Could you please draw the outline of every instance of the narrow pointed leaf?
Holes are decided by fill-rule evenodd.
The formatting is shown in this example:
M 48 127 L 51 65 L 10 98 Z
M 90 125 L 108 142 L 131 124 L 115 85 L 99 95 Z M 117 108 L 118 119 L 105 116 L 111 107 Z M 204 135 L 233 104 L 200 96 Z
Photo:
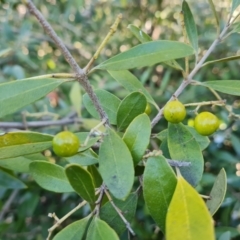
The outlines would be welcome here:
M 227 180 L 226 173 L 224 169 L 221 169 L 221 170 L 217 177 L 215 181 L 212 189 L 209 196 L 212 198 L 209 200 L 207 200 L 206 204 L 211 214 L 214 215 L 221 205 L 224 199 L 226 192 L 227 184 Z
M 112 130 L 108 129 L 107 135 L 104 139 L 103 143 L 101 145 L 99 152 L 99 170 L 104 182 L 107 186 L 112 194 L 118 199 L 125 199 L 129 194 L 132 188 L 134 180 L 134 171 L 133 162 L 130 151 L 122 139 Z
M 201 85 L 209 87 L 217 91 L 228 94 L 238 96 L 240 96 L 240 81 L 238 80 L 218 80 L 216 81 L 210 81 L 201 83 Z
M 110 202 L 108 202 L 101 208 L 100 213 L 100 218 L 107 223 L 111 227 L 115 230 L 118 235 L 121 236 L 126 229 L 126 225 L 125 224 Z M 136 193 L 133 193 L 129 195 L 125 201 L 121 201 L 116 199 L 113 199 L 115 205 L 119 208 L 126 219 L 130 224 L 134 217 L 136 211 L 137 203 L 138 198 Z
M 95 194 L 95 188 L 93 180 L 91 174 L 86 170 L 82 167 L 78 165 L 74 164 L 70 164 L 69 166 L 68 164 L 65 170 L 66 175 L 72 187 L 83 199 L 92 204 L 94 203 L 96 199 Z
M 73 163 L 80 164 L 78 165 L 86 166 L 98 163 L 98 157 L 96 153 L 91 149 L 88 149 L 88 150 L 78 153 L 71 157 L 65 158 L 68 162 Z
M 184 16 L 184 22 L 186 29 L 188 37 L 189 40 L 191 44 L 195 51 L 196 56 L 198 52 L 198 35 L 196 25 L 194 19 L 194 18 L 187 2 L 185 1 L 183 1 L 182 5 L 182 9 Z
M 14 176 L 8 173 L 1 169 L 0 170 L 0 189 L 23 189 L 28 187 L 21 181 Z
M 148 102 L 154 104 L 152 105 L 156 104 L 149 92 L 146 89 L 138 79 L 132 73 L 127 70 L 124 70 L 120 71 L 108 71 L 111 76 L 126 89 L 130 92 L 139 91 L 140 91 L 144 94 L 147 99 Z
M 180 177 L 179 176 L 177 185 L 168 210 L 166 224 L 166 239 L 169 240 L 183 239 L 200 240 L 206 239 L 209 240 L 214 240 L 214 229 L 211 216 L 207 209 L 206 205 L 194 188 L 187 183 L 184 178 Z
M 71 186 L 65 174 L 64 168 L 55 164 L 54 164 L 48 162 L 40 161 L 35 161 L 30 164 L 30 172 L 32 175 L 34 179 L 41 187 L 50 191 L 62 193 L 65 192 L 72 192 L 74 191 Z
M 69 96 L 72 104 L 79 117 L 81 116 L 81 112 L 82 100 L 81 88 L 79 82 L 74 82 L 71 88 L 71 90 Z
M 84 235 L 87 229 L 87 226 L 90 219 L 91 218 L 87 217 L 80 220 L 76 221 L 73 223 L 69 225 L 59 232 L 53 239 L 54 240 L 81 240 Z
M 220 24 L 219 17 L 216 11 L 214 4 L 212 0 L 208 0 L 210 6 L 216 21 L 217 33 L 219 33 L 220 29 Z
M 100 187 L 101 186 L 103 181 L 101 176 L 99 172 L 97 167 L 95 165 L 91 165 L 87 167 L 88 172 L 90 173 L 93 179 L 94 184 L 96 188 Z
M 107 91 L 99 89 L 94 91 L 96 94 L 98 98 L 101 105 L 106 112 L 109 118 L 110 123 L 112 124 L 116 124 L 116 120 L 117 110 L 120 103 L 121 102 L 119 98 Z M 99 119 L 100 119 L 99 114 L 96 110 L 88 94 L 84 94 L 83 97 L 83 103 L 86 108 L 88 111 L 94 118 Z
M 119 240 L 119 238 L 116 233 L 108 224 L 97 217 L 95 217 L 92 221 L 89 227 L 87 234 L 86 240 Z
M 124 142 L 125 142 L 129 149 L 132 155 L 133 160 L 135 165 L 139 164 L 138 163 L 142 158 L 146 150 L 150 140 L 151 128 L 151 123 L 149 118 L 145 113 L 136 117 L 130 124 L 126 130 L 126 131 L 123 137 Z
M 126 27 L 129 29 L 140 42 L 143 43 L 147 42 L 152 41 L 152 38 L 147 34 L 143 31 L 137 27 L 131 24 Z
M 21 80 L 14 81 L 7 83 L 0 84 L 0 118 L 6 115 L 14 112 L 31 103 L 32 103 L 46 95 L 53 90 L 66 81 L 67 80 L 53 79 L 27 79 Z
M 171 159 L 176 160 L 182 161 L 191 162 L 191 165 L 187 167 L 182 167 L 180 170 L 182 175 L 191 185 L 196 186 L 202 177 L 203 170 L 203 166 L 204 162 L 200 147 L 194 137 L 188 129 L 181 123 L 177 124 L 173 124 L 169 123 L 168 128 L 168 146 L 171 157 Z
M 103 69 L 116 71 L 142 67 L 154 65 L 154 64 L 166 61 L 185 57 L 193 54 L 193 50 L 190 46 L 180 42 L 160 40 L 161 41 L 154 41 L 141 44 L 134 47 L 129 50 L 119 54 L 115 56 L 95 67 L 95 69 Z
M 119 106 L 117 113 L 117 124 L 119 131 L 125 130 L 127 128 L 134 118 L 143 113 L 145 113 L 144 112 L 146 108 L 147 102 L 146 98 L 143 93 L 139 92 L 133 92 L 124 98 Z
M 40 152 L 52 146 L 52 142 L 53 136 L 45 134 L 42 134 L 34 132 L 9 132 L 0 136 L 0 160 L 3 159 L 21 156 L 24 155 Z
M 240 0 L 232 0 L 231 14 L 235 11 L 240 4 Z
M 165 231 L 165 224 L 167 212 L 177 183 L 176 177 L 172 169 L 169 165 L 166 160 L 163 156 L 159 156 L 155 157 L 148 158 L 145 169 L 143 179 L 143 192 L 145 201 L 148 209 L 151 215 L 157 224 L 164 233 Z
M 189 126 L 185 126 L 190 132 L 193 136 L 199 145 L 201 150 L 203 151 L 203 150 L 207 148 L 210 142 L 209 138 L 205 136 L 203 136 L 197 133 L 197 132 L 194 128 Z M 162 141 L 166 139 L 167 139 L 168 135 L 168 129 L 166 129 L 162 131 L 155 136 Z
M 213 60 L 214 61 L 209 61 L 203 64 L 203 66 L 209 65 L 210 64 L 222 62 L 226 62 L 235 60 L 239 60 L 240 59 L 240 55 L 236 56 L 233 56 L 225 58 Z

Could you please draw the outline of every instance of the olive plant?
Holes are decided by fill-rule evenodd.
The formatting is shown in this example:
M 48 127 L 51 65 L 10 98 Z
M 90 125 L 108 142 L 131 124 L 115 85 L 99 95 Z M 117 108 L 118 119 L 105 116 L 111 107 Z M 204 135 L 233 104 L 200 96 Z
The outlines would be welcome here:
M 26 166 L 34 180 L 44 189 L 58 193 L 76 192 L 82 201 L 63 217 L 57 216 L 57 211 L 48 215 L 56 221 L 48 230 L 47 240 L 85 239 L 90 240 L 118 240 L 126 229 L 130 239 L 136 235 L 131 223 L 134 217 L 139 197 L 143 196 L 147 208 L 156 225 L 168 240 L 186 239 L 199 240 L 205 239 L 210 240 L 215 239 L 212 217 L 221 205 L 226 191 L 226 174 L 224 168 L 219 172 L 209 196 L 202 196 L 197 192 L 196 187 L 202 178 L 204 165 L 203 151 L 210 143 L 208 136 L 218 130 L 219 122 L 216 116 L 208 112 L 201 113 L 201 106 L 222 106 L 233 118 L 239 118 L 217 92 L 240 96 L 240 80 L 220 80 L 200 82 L 194 79 L 196 73 L 209 64 L 239 59 L 239 55 L 207 62 L 208 57 L 218 45 L 236 29 L 236 20 L 240 14 L 235 14 L 240 1 L 233 0 L 228 17 L 221 31 L 217 14 L 211 1 L 209 1 L 217 23 L 218 36 L 204 54 L 199 52 L 197 27 L 187 1 L 183 0 L 180 18 L 185 42 L 165 40 L 153 41 L 149 35 L 130 23 L 128 29 L 141 43 L 132 48 L 96 65 L 95 61 L 110 38 L 116 31 L 122 17 L 120 14 L 96 52 L 84 68 L 80 67 L 51 26 L 31 0 L 23 0 L 29 12 L 34 15 L 43 28 L 59 49 L 72 69 L 73 73 L 54 73 L 0 84 L 0 117 L 10 114 L 40 99 L 61 85 L 74 81 L 84 89 L 83 104 L 87 111 L 99 121 L 89 132 L 61 133 L 55 136 L 31 131 L 18 131 L 2 133 L 0 137 L 0 166 L 11 169 L 21 156 L 28 159 Z M 182 73 L 182 81 L 166 105 L 160 107 L 144 86 L 130 70 L 162 63 Z M 103 89 L 93 89 L 88 78 L 93 72 L 105 71 L 130 93 L 122 99 Z M 178 98 L 185 88 L 192 85 L 206 87 L 212 92 L 216 99 L 210 101 L 189 103 L 181 103 Z M 68 217 L 88 203 L 90 207 L 88 215 L 68 225 L 55 235 L 55 231 Z M 55 154 L 64 157 L 67 163 L 65 166 L 38 158 L 35 155 L 53 147 Z M 194 128 L 181 123 L 186 115 L 186 109 L 190 106 L 195 106 L 196 119 Z M 154 128 L 164 116 L 168 122 L 168 128 L 158 133 Z M 25 184 L 16 178 L 15 182 L 19 188 L 26 188 Z M 150 140 L 160 144 L 156 150 L 151 147 Z M 156 116 L 152 116 L 150 107 L 157 111 Z M 5 176 L 14 178 L 3 169 Z M 134 239 L 141 239 L 140 235 Z

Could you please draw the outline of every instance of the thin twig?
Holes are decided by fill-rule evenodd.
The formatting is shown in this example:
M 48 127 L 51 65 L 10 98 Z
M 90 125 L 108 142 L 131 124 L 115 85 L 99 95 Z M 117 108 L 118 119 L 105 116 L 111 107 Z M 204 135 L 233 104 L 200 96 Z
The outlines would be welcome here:
M 184 104 L 185 107 L 192 106 L 198 106 L 213 105 L 221 106 L 225 105 L 226 101 L 227 100 L 219 100 L 215 101 L 207 101 L 192 103 Z
M 8 211 L 12 203 L 15 199 L 19 191 L 20 190 L 17 189 L 13 190 L 13 191 L 6 202 L 2 208 L 1 212 L 0 213 L 0 222 L 2 221 L 4 216 Z
M 95 203 L 96 205 L 94 211 L 93 211 L 96 216 L 98 216 L 100 212 L 100 210 L 102 199 L 104 195 L 105 188 L 106 188 L 105 184 L 102 184 L 100 188 L 100 191 L 99 196 L 96 202 Z
M 130 233 L 134 236 L 135 236 L 135 232 L 132 229 L 130 224 L 123 215 L 120 209 L 116 206 L 111 197 L 109 193 L 105 187 L 104 191 L 111 204 L 118 214 L 124 223 L 125 223 L 126 227 Z
M 214 41 L 206 52 L 201 59 L 195 66 L 194 68 L 189 75 L 185 81 L 184 79 L 178 88 L 169 100 L 170 101 L 179 96 L 188 85 L 192 83 L 193 78 L 197 72 L 201 69 L 202 66 L 205 61 L 215 48 L 219 42 L 221 42 L 223 38 L 227 32 L 231 24 L 227 23 L 225 27 L 223 29 L 218 38 L 214 40 Z M 162 107 L 159 111 L 158 113 L 152 121 L 151 124 L 152 128 L 159 122 L 163 115 L 163 111 L 164 107 Z
M 105 125 L 109 127 L 109 122 L 108 117 L 106 113 L 102 107 L 88 80 L 88 78 L 85 71 L 81 68 L 79 66 L 71 54 L 62 41 L 57 35 L 53 28 L 51 26 L 46 20 L 42 14 L 36 7 L 31 0 L 24 0 L 31 14 L 35 16 L 46 32 L 54 42 L 59 49 L 63 55 L 65 59 L 69 64 L 73 70 L 75 74 L 75 77 L 85 90 L 88 94 L 94 105 L 101 119 L 102 120 L 106 120 Z

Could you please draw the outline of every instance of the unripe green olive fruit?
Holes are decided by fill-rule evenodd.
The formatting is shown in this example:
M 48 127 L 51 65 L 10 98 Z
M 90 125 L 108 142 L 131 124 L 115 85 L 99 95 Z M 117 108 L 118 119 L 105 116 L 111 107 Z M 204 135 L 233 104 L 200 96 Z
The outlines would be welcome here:
M 151 111 L 152 111 L 151 106 L 148 102 L 145 109 L 145 113 L 148 115 L 150 115 Z
M 177 100 L 173 100 L 173 101 L 168 102 L 164 108 L 163 114 L 164 114 L 165 119 L 169 122 L 174 123 L 178 123 L 184 120 L 184 119 L 186 115 L 186 111 L 185 107 L 181 102 Z
M 214 133 L 218 128 L 220 123 L 218 118 L 213 114 L 209 112 L 201 112 L 201 113 L 197 115 L 194 121 L 194 127 L 198 133 L 204 136 L 208 136 Z
M 61 157 L 69 157 L 75 155 L 78 151 L 80 144 L 80 142 L 77 136 L 71 132 L 67 131 L 63 131 L 54 136 L 52 143 L 53 145 L 53 150 L 55 154 Z

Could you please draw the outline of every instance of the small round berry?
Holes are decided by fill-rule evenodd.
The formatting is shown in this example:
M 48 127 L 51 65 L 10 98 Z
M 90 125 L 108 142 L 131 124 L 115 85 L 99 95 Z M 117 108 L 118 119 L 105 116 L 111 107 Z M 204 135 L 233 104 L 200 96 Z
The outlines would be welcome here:
M 163 114 L 164 114 L 165 119 L 169 122 L 174 123 L 178 123 L 184 120 L 184 119 L 186 115 L 186 111 L 185 107 L 181 102 L 177 100 L 173 100 L 173 101 L 168 102 L 164 108 Z
M 57 155 L 61 157 L 69 157 L 75 155 L 78 151 L 79 145 L 80 147 L 80 142 L 77 136 L 71 132 L 67 131 L 63 131 L 54 136 L 52 143 L 53 145 L 53 150 L 55 153 Z
M 208 136 L 214 133 L 218 128 L 220 123 L 218 118 L 213 114 L 209 112 L 201 112 L 201 113 L 197 115 L 194 121 L 194 127 L 198 133 L 204 136 Z
M 148 102 L 145 109 L 145 113 L 148 115 L 150 115 L 151 111 L 152 111 L 151 106 Z

